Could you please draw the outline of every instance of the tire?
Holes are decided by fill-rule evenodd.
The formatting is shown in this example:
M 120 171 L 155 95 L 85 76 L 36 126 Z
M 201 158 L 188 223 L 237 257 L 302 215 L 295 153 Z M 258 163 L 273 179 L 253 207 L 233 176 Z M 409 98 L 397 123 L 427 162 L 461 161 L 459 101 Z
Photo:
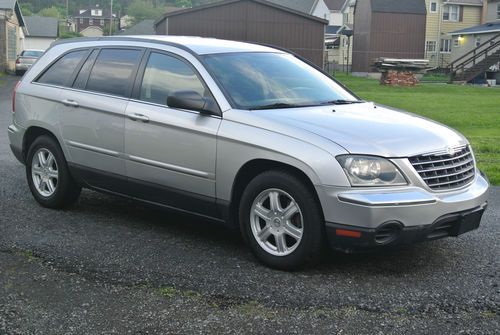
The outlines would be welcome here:
M 25 71 L 17 70 L 15 72 L 16 77 L 17 76 L 22 76 L 24 72 Z
M 254 255 L 263 263 L 273 268 L 283 270 L 297 270 L 308 264 L 315 263 L 319 258 L 324 242 L 324 222 L 322 212 L 314 194 L 307 185 L 294 175 L 282 170 L 275 170 L 265 172 L 257 176 L 251 181 L 243 192 L 239 208 L 239 221 L 243 237 Z
M 26 175 L 29 187 L 31 192 L 38 203 L 45 207 L 52 208 L 63 208 L 75 203 L 81 193 L 81 187 L 74 180 L 70 174 L 64 155 L 58 143 L 50 136 L 43 135 L 35 139 L 29 149 L 26 162 Z

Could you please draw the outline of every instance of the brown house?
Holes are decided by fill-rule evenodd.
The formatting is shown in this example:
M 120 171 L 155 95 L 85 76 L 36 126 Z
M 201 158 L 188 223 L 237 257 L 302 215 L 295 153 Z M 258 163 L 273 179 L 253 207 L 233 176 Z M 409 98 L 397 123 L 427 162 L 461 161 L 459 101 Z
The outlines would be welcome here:
M 352 72 L 373 72 L 372 64 L 376 58 L 383 57 L 409 59 L 423 59 L 425 54 L 426 14 L 427 14 L 425 0 L 365 0 L 356 2 L 354 25 Z
M 111 13 L 109 9 L 103 9 L 96 5 L 96 7 L 89 9 L 83 9 L 79 10 L 77 14 L 75 14 L 73 18 L 76 26 L 76 31 L 87 37 L 95 37 L 102 36 L 109 33 L 110 22 L 113 22 L 113 32 L 119 31 L 120 27 L 120 20 L 114 12 L 111 17 Z
M 211 37 L 233 40 L 269 44 L 289 49 L 308 59 L 319 66 L 323 67 L 325 26 L 329 22 L 317 17 L 263 0 L 228 0 L 166 14 L 155 22 L 155 30 L 158 35 L 177 35 Z

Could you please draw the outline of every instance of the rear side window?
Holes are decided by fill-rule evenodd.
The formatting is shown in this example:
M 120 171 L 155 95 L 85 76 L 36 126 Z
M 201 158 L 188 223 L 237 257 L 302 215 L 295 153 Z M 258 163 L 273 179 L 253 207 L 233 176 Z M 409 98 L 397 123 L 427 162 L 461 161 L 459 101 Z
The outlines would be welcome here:
M 41 75 L 37 81 L 41 83 L 56 85 L 61 86 L 69 86 L 68 82 L 75 69 L 80 62 L 86 54 L 88 50 L 81 50 L 68 53 L 62 57 L 53 64 Z
M 143 77 L 140 94 L 140 100 L 166 105 L 167 97 L 175 91 L 183 91 L 188 90 L 198 92 L 201 96 L 205 96 L 210 93 L 206 92 L 205 87 L 193 69 L 186 63 L 174 57 L 163 54 L 155 53 L 151 53 Z
M 132 76 L 141 59 L 142 51 L 126 49 L 103 49 L 99 54 L 90 74 L 86 89 L 92 91 L 105 93 L 120 96 L 127 96 L 129 88 L 133 80 Z

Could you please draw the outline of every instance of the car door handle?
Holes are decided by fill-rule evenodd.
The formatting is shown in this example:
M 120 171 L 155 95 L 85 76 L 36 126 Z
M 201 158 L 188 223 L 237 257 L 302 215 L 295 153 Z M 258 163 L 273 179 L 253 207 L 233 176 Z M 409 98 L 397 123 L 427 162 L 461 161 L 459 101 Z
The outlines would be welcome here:
M 73 100 L 65 99 L 60 102 L 66 106 L 77 107 L 79 107 L 79 106 L 78 102 L 77 102 Z
M 145 115 L 136 113 L 132 113 L 134 114 L 127 114 L 128 118 L 134 121 L 150 122 L 149 121 L 149 117 Z

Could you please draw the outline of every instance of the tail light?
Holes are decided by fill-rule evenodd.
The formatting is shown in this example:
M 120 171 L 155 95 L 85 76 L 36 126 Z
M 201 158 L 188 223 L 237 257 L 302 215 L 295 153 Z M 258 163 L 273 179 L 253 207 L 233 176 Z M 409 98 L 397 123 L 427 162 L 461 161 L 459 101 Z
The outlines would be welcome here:
M 17 58 L 15 63 L 18 64 L 20 64 L 21 63 L 19 58 Z
M 15 105 L 16 93 L 17 89 L 21 82 L 19 81 L 18 81 L 15 86 L 12 93 L 12 113 L 15 113 Z

